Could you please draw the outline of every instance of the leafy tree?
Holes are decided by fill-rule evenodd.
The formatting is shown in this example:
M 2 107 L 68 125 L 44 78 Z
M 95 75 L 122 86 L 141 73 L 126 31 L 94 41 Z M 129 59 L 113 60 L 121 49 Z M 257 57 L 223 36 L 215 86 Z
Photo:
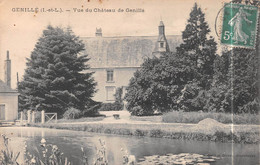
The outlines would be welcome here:
M 259 109 L 260 109 L 258 95 L 259 97 L 259 89 L 258 82 L 259 80 L 257 76 L 258 66 L 259 66 L 258 59 L 259 58 L 255 50 L 246 49 L 240 48 L 235 48 L 229 53 L 233 53 L 233 59 L 234 63 L 233 70 L 229 69 L 230 74 L 233 74 L 232 78 L 233 84 L 231 88 L 233 92 L 234 99 L 233 100 L 234 108 L 234 112 L 237 113 L 247 112 L 254 113 L 258 113 Z
M 219 112 L 231 112 L 231 93 L 232 95 L 231 86 L 231 76 L 229 70 L 230 72 L 230 68 L 231 64 L 230 52 L 226 50 L 224 51 L 223 51 L 221 56 L 217 56 L 214 62 L 214 76 L 213 81 L 211 87 L 206 93 L 205 105 L 203 109 L 204 111 Z
M 27 66 L 23 80 L 20 84 L 19 88 L 21 95 L 20 99 L 23 109 L 43 109 L 49 112 L 57 112 L 61 114 L 71 107 L 81 110 L 86 109 L 95 102 L 91 99 L 95 91 L 96 84 L 92 76 L 93 73 L 86 71 L 90 68 L 86 64 L 88 61 L 87 55 L 81 55 L 84 50 L 84 45 L 80 39 L 75 35 L 73 33 L 69 27 L 65 31 L 61 28 L 49 26 L 44 30 L 42 35 L 37 42 L 33 51 L 32 51 L 30 59 L 27 59 Z
M 196 75 L 193 67 L 189 64 L 193 62 L 188 60 L 190 59 L 180 58 L 176 55 L 171 53 L 168 53 L 163 55 L 159 58 L 146 59 L 144 63 L 142 64 L 141 69 L 135 72 L 134 77 L 130 81 L 125 98 L 128 103 L 127 108 L 131 113 L 133 115 L 148 115 L 152 114 L 156 111 L 163 112 L 168 111 L 176 107 L 180 93 L 184 86 L 186 84 L 192 80 Z
M 156 58 L 152 59 L 149 59 L 145 60 L 141 67 L 141 69 L 136 71 L 133 78 L 131 78 L 129 85 L 126 89 L 127 91 L 125 98 L 127 102 L 126 109 L 133 115 L 147 115 L 152 114 L 154 110 L 152 108 L 153 101 L 151 97 L 152 92 L 153 92 L 151 88 L 152 82 L 153 70 L 154 66 L 158 64 L 159 60 Z
M 208 95 L 206 106 L 203 108 L 211 111 L 223 112 L 244 113 L 258 113 L 260 106 L 258 96 L 259 86 L 257 85 L 258 81 L 257 75 L 258 63 L 258 56 L 255 50 L 252 50 L 240 48 L 233 48 L 232 50 L 223 52 L 221 57 L 218 57 L 215 61 L 215 71 L 214 80 L 211 89 L 207 91 Z

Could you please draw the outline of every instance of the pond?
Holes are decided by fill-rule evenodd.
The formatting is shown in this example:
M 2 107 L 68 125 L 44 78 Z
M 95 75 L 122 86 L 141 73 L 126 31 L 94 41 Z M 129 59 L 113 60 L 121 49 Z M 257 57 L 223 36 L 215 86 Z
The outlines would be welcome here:
M 40 146 L 40 142 L 43 137 L 46 140 L 48 144 L 56 144 L 73 165 L 81 164 L 81 160 L 82 156 L 81 147 L 83 147 L 88 157 L 89 163 L 93 162 L 93 158 L 99 145 L 99 138 L 105 141 L 107 156 L 109 164 L 118 165 L 122 165 L 122 158 L 125 152 L 121 151 L 121 149 L 129 151 L 128 153 L 135 156 L 137 160 L 143 159 L 146 156 L 159 155 L 174 154 L 189 153 L 214 156 L 221 158 L 210 164 L 217 165 L 246 165 L 244 164 L 253 165 L 259 164 L 259 145 L 253 144 L 241 144 L 221 143 L 201 141 L 189 141 L 160 138 L 139 137 L 99 134 L 79 131 L 61 130 L 43 128 L 21 127 L 2 127 L 0 130 L 0 134 L 6 134 L 11 139 L 10 146 L 17 152 L 23 152 L 24 146 L 27 145 L 29 152 L 37 155 L 41 151 Z M 22 153 L 18 161 L 23 161 Z M 2 138 L 0 145 L 3 145 Z

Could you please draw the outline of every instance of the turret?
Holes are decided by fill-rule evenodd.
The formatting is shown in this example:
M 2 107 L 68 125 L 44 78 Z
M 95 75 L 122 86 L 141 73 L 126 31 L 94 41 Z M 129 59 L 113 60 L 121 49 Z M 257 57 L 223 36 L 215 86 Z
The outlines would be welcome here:
M 164 21 L 160 21 L 160 23 L 158 27 L 159 35 L 156 43 L 155 44 L 155 48 L 153 52 L 153 55 L 157 57 L 160 57 L 162 53 L 169 52 L 170 50 L 168 45 L 167 40 L 165 36 L 165 28 L 163 22 Z

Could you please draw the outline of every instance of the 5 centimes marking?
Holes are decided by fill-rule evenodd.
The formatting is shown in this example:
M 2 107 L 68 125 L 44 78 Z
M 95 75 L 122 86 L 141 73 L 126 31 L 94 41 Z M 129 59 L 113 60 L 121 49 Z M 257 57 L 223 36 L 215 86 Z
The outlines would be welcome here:
M 225 4 L 224 9 L 223 21 L 221 37 L 221 43 L 226 45 L 230 45 L 235 47 L 254 48 L 255 48 L 257 31 L 258 12 L 258 8 L 257 6 L 245 5 L 241 4 L 227 3 L 229 4 Z

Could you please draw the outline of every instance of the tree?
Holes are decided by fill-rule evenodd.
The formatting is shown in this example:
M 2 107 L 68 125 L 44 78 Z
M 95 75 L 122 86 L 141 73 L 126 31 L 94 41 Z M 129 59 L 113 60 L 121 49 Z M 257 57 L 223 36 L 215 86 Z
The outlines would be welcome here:
M 214 62 L 214 74 L 213 81 L 211 87 L 207 92 L 205 101 L 205 105 L 203 109 L 205 111 L 210 112 L 208 111 L 215 112 L 231 112 L 231 93 L 232 95 L 231 86 L 231 76 L 229 70 L 230 72 L 231 60 L 230 51 L 224 50 L 221 56 L 217 56 Z
M 246 49 L 240 48 L 235 48 L 229 53 L 233 53 L 233 63 L 234 65 L 232 71 L 230 67 L 229 73 L 233 75 L 232 76 L 233 85 L 231 88 L 233 92 L 232 94 L 234 98 L 233 101 L 234 107 L 233 111 L 235 112 L 233 113 L 240 113 L 244 112 L 249 113 L 258 113 L 259 109 L 260 109 L 258 87 L 259 89 L 258 83 L 259 79 L 258 81 L 257 73 L 259 64 L 258 62 L 258 58 L 259 58 L 255 50 Z
M 151 97 L 151 95 L 153 91 L 151 90 L 153 69 L 155 65 L 159 64 L 159 60 L 156 58 L 152 59 L 146 59 L 142 65 L 140 70 L 138 70 L 134 73 L 134 77 L 130 79 L 130 82 L 127 88 L 126 87 L 127 92 L 125 96 L 127 103 L 126 107 L 129 112 L 133 115 L 139 115 L 137 116 L 144 115 L 148 115 L 153 113 L 154 111 L 152 107 L 153 107 L 153 101 Z
M 177 53 L 181 56 L 189 56 L 185 58 L 189 58 L 194 62 L 197 72 L 199 73 L 197 78 L 196 78 L 199 83 L 198 85 L 202 87 L 204 89 L 209 89 L 213 78 L 214 70 L 213 63 L 214 65 L 214 60 L 216 56 L 216 45 L 217 45 L 212 36 L 208 36 L 210 31 L 210 30 L 206 21 L 205 20 L 205 14 L 202 12 L 200 6 L 199 8 L 196 2 L 190 14 L 190 18 L 189 18 L 185 29 L 182 33 L 182 35 L 183 43 L 178 47 L 177 48 Z
M 142 65 L 140 70 L 136 71 L 133 78 L 131 79 L 128 87 L 126 88 L 127 92 L 125 98 L 127 102 L 127 107 L 128 111 L 130 111 L 132 115 L 149 115 L 154 113 L 155 111 L 164 112 L 171 110 L 176 107 L 182 88 L 183 90 L 184 85 L 191 81 L 196 75 L 194 71 L 193 65 L 189 65 L 193 62 L 188 59 L 183 58 L 179 58 L 176 54 L 171 53 L 167 53 L 158 58 L 146 59 Z
M 216 45 L 217 45 L 212 36 L 209 35 L 210 30 L 206 21 L 205 20 L 205 15 L 202 11 L 200 7 L 199 8 L 196 2 L 190 13 L 190 17 L 187 22 L 185 29 L 182 33 L 183 42 L 177 49 L 177 53 L 179 58 L 183 58 L 186 60 L 193 61 L 188 65 L 193 65 L 192 67 L 196 76 L 193 76 L 190 81 L 185 84 L 183 89 L 181 90 L 181 94 L 178 103 L 178 108 L 185 111 L 196 111 L 203 110 L 206 102 L 207 90 L 209 90 L 213 81 L 214 73 L 214 61 L 216 57 Z
M 27 67 L 22 81 L 19 86 L 21 97 L 20 97 L 23 109 L 43 109 L 49 112 L 58 112 L 59 115 L 63 114 L 68 108 L 72 107 L 81 110 L 86 109 L 95 102 L 91 99 L 95 91 L 96 84 L 92 76 L 93 73 L 87 71 L 90 67 L 86 64 L 88 61 L 87 55 L 80 55 L 84 50 L 84 45 L 77 35 L 74 35 L 70 28 L 63 30 L 62 28 L 49 26 L 44 30 L 42 35 L 37 42 L 33 51 L 32 51 L 30 59 L 27 59 Z
M 259 94 L 258 92 L 259 90 L 257 74 L 258 64 L 258 56 L 255 50 L 246 49 L 240 48 L 234 48 L 230 51 L 226 50 L 215 60 L 215 71 L 214 80 L 211 89 L 207 91 L 208 95 L 206 96 L 208 97 L 206 105 L 204 108 L 210 111 L 222 112 L 243 113 L 259 113 L 259 100 L 258 98 Z

